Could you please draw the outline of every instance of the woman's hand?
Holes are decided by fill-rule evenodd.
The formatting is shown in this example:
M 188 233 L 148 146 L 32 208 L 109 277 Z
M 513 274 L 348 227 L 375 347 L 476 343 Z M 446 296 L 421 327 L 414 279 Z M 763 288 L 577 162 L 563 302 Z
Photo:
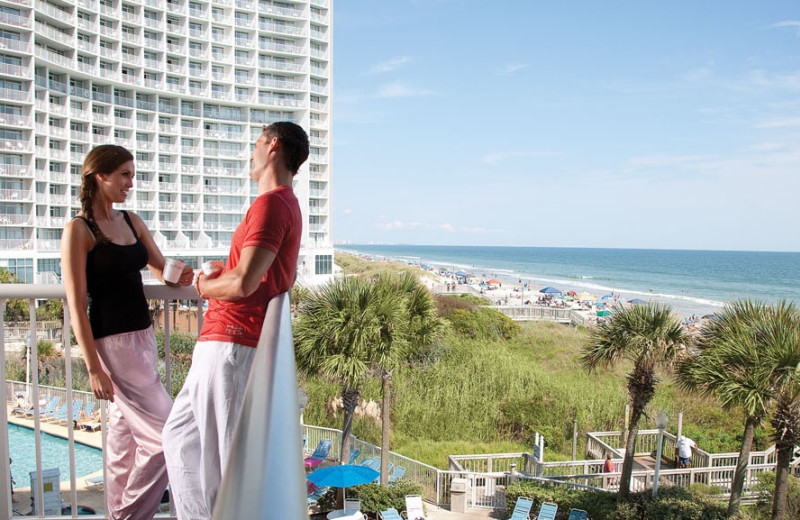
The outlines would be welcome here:
M 192 284 L 194 277 L 194 269 L 186 264 L 183 269 L 182 273 L 178 281 L 178 285 L 183 286 L 188 286 Z
M 112 402 L 114 401 L 114 392 L 113 385 L 110 378 L 102 368 L 98 368 L 97 371 L 89 372 L 89 383 L 95 398 L 108 400 Z

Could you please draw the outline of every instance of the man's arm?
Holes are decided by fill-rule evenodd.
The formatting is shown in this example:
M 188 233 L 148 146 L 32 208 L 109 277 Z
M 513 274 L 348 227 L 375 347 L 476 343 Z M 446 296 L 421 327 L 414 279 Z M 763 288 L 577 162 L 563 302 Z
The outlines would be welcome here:
M 250 246 L 242 249 L 239 261 L 235 268 L 221 275 L 217 274 L 208 275 L 200 274 L 197 279 L 196 286 L 198 293 L 205 299 L 212 298 L 223 301 L 235 301 L 249 296 L 255 292 L 276 257 L 275 253 L 263 247 Z

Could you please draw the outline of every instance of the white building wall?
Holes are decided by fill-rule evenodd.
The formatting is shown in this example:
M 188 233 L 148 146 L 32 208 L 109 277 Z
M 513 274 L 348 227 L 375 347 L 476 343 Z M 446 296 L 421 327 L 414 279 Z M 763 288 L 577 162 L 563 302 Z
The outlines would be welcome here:
M 311 137 L 312 155 L 296 177 L 294 187 L 303 211 L 304 233 L 298 269 L 298 281 L 309 286 L 329 279 L 330 274 L 316 272 L 332 256 L 331 187 L 332 0 L 0 0 L 0 266 L 6 266 L 26 281 L 47 282 L 58 269 L 61 229 L 79 209 L 80 168 L 85 155 L 96 145 L 110 143 L 125 145 L 136 155 L 137 174 L 132 197 L 120 208 L 135 211 L 145 220 L 166 256 L 184 258 L 197 265 L 206 259 L 226 257 L 233 231 L 257 192 L 248 174 L 252 145 L 266 123 L 288 119 L 302 125 Z

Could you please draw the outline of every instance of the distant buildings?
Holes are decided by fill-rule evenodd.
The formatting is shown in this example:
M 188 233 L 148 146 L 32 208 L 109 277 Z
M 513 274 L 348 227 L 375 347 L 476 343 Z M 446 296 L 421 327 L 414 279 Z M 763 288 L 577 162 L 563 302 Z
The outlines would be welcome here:
M 137 171 L 133 194 L 122 208 L 136 211 L 148 225 L 165 255 L 185 259 L 197 267 L 204 260 L 226 257 L 232 233 L 257 191 L 248 177 L 250 151 L 264 124 L 289 119 L 303 126 L 311 137 L 311 156 L 296 178 L 294 187 L 303 208 L 304 234 L 298 268 L 298 281 L 309 286 L 326 280 L 332 275 L 331 169 L 331 132 L 332 0 L 67 0 L 0 0 L 0 266 L 6 267 L 27 283 L 56 283 L 60 274 L 59 250 L 62 227 L 78 210 L 81 162 L 90 148 L 103 143 L 119 143 L 135 153 Z

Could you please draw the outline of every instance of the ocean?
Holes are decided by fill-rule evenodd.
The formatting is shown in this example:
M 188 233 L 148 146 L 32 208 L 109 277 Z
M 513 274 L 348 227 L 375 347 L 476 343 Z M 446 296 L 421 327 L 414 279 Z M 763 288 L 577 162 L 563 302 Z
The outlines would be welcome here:
M 743 298 L 759 299 L 774 303 L 784 299 L 800 304 L 800 253 L 774 252 L 621 249 L 520 247 L 392 245 L 349 245 L 337 246 L 337 250 L 412 261 L 439 267 L 445 266 L 507 281 L 534 281 L 539 288 L 547 284 L 562 290 L 588 291 L 600 296 L 613 292 L 627 297 L 661 301 L 686 314 L 704 315 L 718 311 L 728 302 Z

